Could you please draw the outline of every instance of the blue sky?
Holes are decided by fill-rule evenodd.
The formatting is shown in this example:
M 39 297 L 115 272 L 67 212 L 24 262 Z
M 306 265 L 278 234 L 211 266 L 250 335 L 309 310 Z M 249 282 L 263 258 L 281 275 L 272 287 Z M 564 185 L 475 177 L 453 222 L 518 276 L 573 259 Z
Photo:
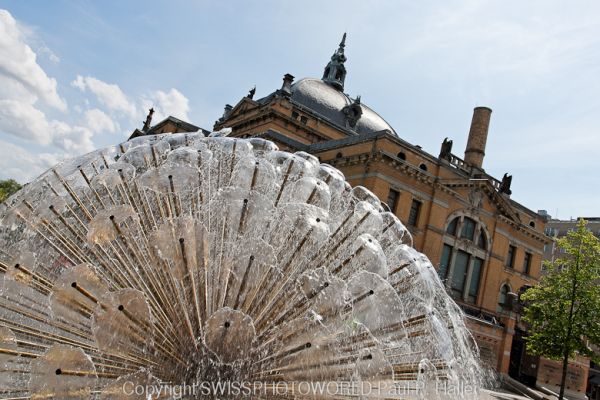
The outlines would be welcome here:
M 0 0 L 0 103 L 0 178 L 13 177 L 24 183 L 63 158 L 122 141 L 136 127 L 140 127 L 150 103 L 158 109 L 158 117 L 171 114 L 208 129 L 221 114 L 225 103 L 235 104 L 254 84 L 260 97 L 280 87 L 283 74 L 318 78 L 344 32 L 348 32 L 346 92 L 353 96 L 360 94 L 363 101 L 382 115 L 404 139 L 437 156 L 443 137 L 454 139 L 454 154 L 463 155 L 473 107 L 483 105 L 494 109 L 484 164 L 487 172 L 499 178 L 506 172 L 513 174 L 513 198 L 533 210 L 545 209 L 557 217 L 600 216 L 600 171 L 600 2 L 594 1 L 301 1 L 76 1 Z

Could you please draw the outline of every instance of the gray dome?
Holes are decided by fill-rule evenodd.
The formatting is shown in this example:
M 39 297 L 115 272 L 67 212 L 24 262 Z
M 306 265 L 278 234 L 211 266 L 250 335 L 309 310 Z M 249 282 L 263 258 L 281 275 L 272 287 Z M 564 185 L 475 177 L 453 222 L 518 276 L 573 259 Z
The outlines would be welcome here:
M 350 127 L 347 123 L 347 117 L 343 110 L 345 107 L 353 105 L 354 101 L 350 97 L 319 79 L 311 78 L 303 78 L 291 86 L 291 98 L 294 102 L 311 110 L 319 116 L 344 129 L 348 129 L 359 134 L 365 134 L 387 130 L 396 135 L 395 130 L 380 116 L 374 111 L 365 105 L 360 103 L 362 114 L 354 127 Z

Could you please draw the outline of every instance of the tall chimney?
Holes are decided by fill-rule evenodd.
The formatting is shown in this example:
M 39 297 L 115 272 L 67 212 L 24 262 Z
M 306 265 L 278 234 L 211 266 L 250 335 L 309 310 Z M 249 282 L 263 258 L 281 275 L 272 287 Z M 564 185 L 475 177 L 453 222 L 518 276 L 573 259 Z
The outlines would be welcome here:
M 465 162 L 471 165 L 481 169 L 484 156 L 490 120 L 492 110 L 487 107 L 476 107 L 474 110 L 464 157 Z

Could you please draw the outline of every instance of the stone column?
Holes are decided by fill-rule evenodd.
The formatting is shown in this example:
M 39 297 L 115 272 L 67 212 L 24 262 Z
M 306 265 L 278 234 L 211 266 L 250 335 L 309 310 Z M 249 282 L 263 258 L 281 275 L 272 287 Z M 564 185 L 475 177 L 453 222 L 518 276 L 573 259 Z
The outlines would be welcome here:
M 512 344 L 513 337 L 515 332 L 515 322 L 514 313 L 510 311 L 510 316 L 506 318 L 503 322 L 505 323 L 505 327 L 501 344 L 500 353 L 498 359 L 498 372 L 501 373 L 508 374 L 510 362 L 510 356 Z

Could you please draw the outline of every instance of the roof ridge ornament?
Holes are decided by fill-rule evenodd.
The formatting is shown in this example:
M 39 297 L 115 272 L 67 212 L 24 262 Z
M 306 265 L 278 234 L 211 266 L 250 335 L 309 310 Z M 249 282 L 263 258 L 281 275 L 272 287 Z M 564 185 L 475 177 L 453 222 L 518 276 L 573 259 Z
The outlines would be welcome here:
M 154 109 L 153 107 L 149 109 L 149 113 L 148 113 L 143 125 L 142 132 L 147 132 L 151 127 L 152 118 L 155 110 Z
M 247 98 L 252 100 L 255 94 L 256 90 L 256 85 L 254 85 L 254 87 L 250 89 L 250 90 L 247 96 L 246 96 Z
M 344 88 L 344 82 L 346 74 L 346 70 L 344 64 L 347 60 L 344 52 L 347 33 L 344 33 L 338 48 L 331 57 L 331 59 L 325 68 L 322 80 L 338 90 L 343 92 Z
M 361 105 L 361 97 L 362 96 L 358 95 L 351 104 L 345 106 L 342 110 L 345 116 L 346 122 L 347 127 L 351 128 L 355 128 L 358 122 L 362 116 L 363 112 Z
M 345 43 L 347 34 L 346 31 L 343 35 L 343 37 L 339 45 L 339 48 L 343 48 L 345 47 Z

